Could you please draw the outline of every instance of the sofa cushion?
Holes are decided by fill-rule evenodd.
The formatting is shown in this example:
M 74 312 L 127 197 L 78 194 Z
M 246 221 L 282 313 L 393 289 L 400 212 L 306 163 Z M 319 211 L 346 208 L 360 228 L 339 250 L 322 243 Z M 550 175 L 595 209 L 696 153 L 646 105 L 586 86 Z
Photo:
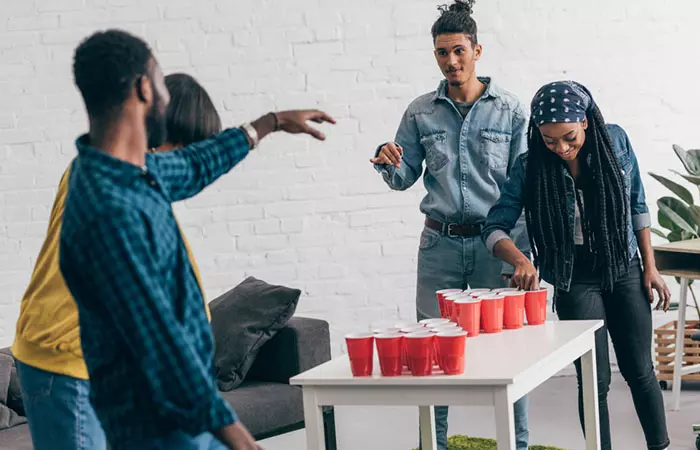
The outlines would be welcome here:
M 28 424 L 24 424 L 0 431 L 0 450 L 32 450 L 34 449 Z
M 212 331 L 215 343 L 215 363 L 218 387 L 222 391 L 229 391 L 236 388 L 242 383 L 260 348 L 280 330 L 284 327 L 294 313 L 301 291 L 281 286 L 271 285 L 255 278 L 249 277 L 236 287 L 210 303 Z
M 242 423 L 246 426 L 256 439 L 262 439 L 275 435 L 282 430 L 286 430 L 295 426 L 301 427 L 304 419 L 303 412 L 303 406 L 302 391 L 300 387 L 277 383 L 261 382 L 245 382 L 238 388 L 229 392 L 221 392 L 222 397 L 233 407 Z
M 0 431 L 26 422 L 26 419 L 17 412 L 10 408 L 8 404 L 9 393 L 12 376 L 14 372 L 14 357 L 4 354 L 0 354 Z

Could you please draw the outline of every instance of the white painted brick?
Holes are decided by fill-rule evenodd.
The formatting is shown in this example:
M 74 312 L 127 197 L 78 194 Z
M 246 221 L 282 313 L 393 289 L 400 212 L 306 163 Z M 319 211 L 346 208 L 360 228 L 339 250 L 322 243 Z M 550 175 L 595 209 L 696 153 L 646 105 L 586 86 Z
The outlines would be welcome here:
M 314 59 L 324 58 L 328 56 L 339 55 L 343 54 L 343 44 L 340 42 L 318 42 L 320 43 L 301 44 L 297 44 L 293 46 L 295 58 L 305 59 L 306 58 Z
M 0 130 L 0 145 L 5 144 L 13 144 L 30 143 L 35 141 L 39 137 L 41 137 L 41 133 L 34 130 L 10 130 L 4 129 L 6 130 Z
M 254 234 L 259 235 L 272 235 L 279 234 L 281 230 L 281 225 L 279 220 L 275 219 L 266 219 L 257 221 L 253 225 L 253 230 Z
M 281 229 L 282 233 L 289 234 L 293 234 L 300 233 L 304 231 L 304 221 L 299 218 L 290 218 L 286 219 L 281 219 Z
M 110 22 L 110 18 L 112 13 L 117 11 L 119 9 L 116 8 L 112 10 L 102 9 L 87 9 L 78 11 L 64 12 L 59 14 L 60 22 L 60 27 L 63 29 L 71 29 L 79 27 L 89 27 L 94 28 Z M 58 28 L 56 27 L 46 27 L 49 28 Z
M 333 260 L 333 258 L 328 247 L 308 247 L 306 248 L 297 248 L 297 253 L 299 262 L 304 263 L 314 262 L 319 263 L 327 262 Z
M 223 220 L 227 222 L 244 221 L 248 221 L 254 219 L 262 219 L 267 209 L 257 205 L 238 205 L 236 206 L 230 206 L 223 208 L 217 208 L 213 210 L 213 221 L 219 221 Z
M 288 192 L 288 198 L 291 200 L 318 199 L 336 198 L 339 194 L 339 189 L 337 185 L 331 185 L 319 185 L 290 188 Z
M 266 205 L 264 207 L 264 213 L 265 217 L 280 218 L 294 218 L 303 217 L 312 214 L 314 210 L 314 205 L 310 202 L 283 202 L 281 203 L 277 203 Z
M 0 210 L 0 223 L 7 223 L 28 222 L 32 220 L 32 208 L 27 206 L 17 206 L 11 207 L 3 206 Z M 0 245 L 4 244 L 0 238 Z
M 33 31 L 49 30 L 58 28 L 59 24 L 59 20 L 57 15 L 40 15 L 42 16 L 26 17 L 9 17 L 7 28 L 10 31 L 18 31 L 22 30 Z
M 79 10 L 83 8 L 83 0 L 35 0 L 37 11 L 42 12 L 58 12 L 75 10 Z
M 265 252 L 265 259 L 267 264 L 274 265 L 282 265 L 295 264 L 297 261 L 297 257 L 296 252 L 292 249 L 284 249 L 284 250 Z
M 241 251 L 256 251 L 277 250 L 281 250 L 288 247 L 288 243 L 287 236 L 275 235 L 273 236 L 251 236 L 239 238 L 237 249 Z

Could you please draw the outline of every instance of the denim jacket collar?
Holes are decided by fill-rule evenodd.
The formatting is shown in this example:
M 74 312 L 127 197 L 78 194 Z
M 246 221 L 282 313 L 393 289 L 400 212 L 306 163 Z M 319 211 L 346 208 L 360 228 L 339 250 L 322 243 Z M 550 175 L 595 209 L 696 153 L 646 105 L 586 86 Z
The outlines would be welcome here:
M 478 80 L 485 84 L 486 88 L 483 94 L 482 93 L 482 98 L 492 97 L 496 98 L 502 95 L 501 89 L 493 83 L 491 77 L 478 77 Z M 439 100 L 445 100 L 452 101 L 448 95 L 448 85 L 447 80 L 442 80 L 439 84 L 433 96 L 432 102 L 435 102 Z

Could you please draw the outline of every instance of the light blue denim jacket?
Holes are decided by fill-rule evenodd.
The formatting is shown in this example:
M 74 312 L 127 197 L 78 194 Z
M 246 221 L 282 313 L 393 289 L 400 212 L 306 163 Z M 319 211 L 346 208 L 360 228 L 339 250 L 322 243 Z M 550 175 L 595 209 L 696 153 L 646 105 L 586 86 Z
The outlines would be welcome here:
M 391 165 L 374 165 L 392 190 L 405 190 L 412 186 L 422 174 L 427 192 L 419 208 L 426 216 L 443 223 L 472 224 L 484 222 L 489 210 L 496 202 L 512 168 L 519 156 L 526 152 L 527 116 L 521 103 L 514 95 L 495 85 L 490 78 L 479 78 L 487 86 L 483 94 L 474 104 L 464 120 L 457 108 L 447 94 L 447 83 L 444 79 L 435 91 L 418 97 L 406 109 L 394 140 L 403 148 L 402 164 L 398 169 Z M 523 218 L 513 233 L 514 240 L 523 251 L 530 251 Z
M 651 222 L 637 160 L 626 132 L 618 125 L 608 124 L 607 128 L 617 157 L 624 175 L 630 214 L 628 218 L 628 247 L 630 260 L 637 254 L 638 245 L 635 232 L 651 226 Z M 498 241 L 509 238 L 508 234 L 521 216 L 526 179 L 527 155 L 521 155 L 512 170 L 508 181 L 501 192 L 501 197 L 489 212 L 482 236 L 488 249 L 492 251 Z M 573 255 L 570 255 L 556 278 L 552 268 L 543 265 L 539 268 L 541 278 L 552 285 L 557 278 L 560 282 L 555 287 L 566 291 L 570 288 L 573 266 Z M 575 212 L 575 183 L 568 171 L 562 166 L 566 181 L 566 192 L 570 229 L 574 230 Z

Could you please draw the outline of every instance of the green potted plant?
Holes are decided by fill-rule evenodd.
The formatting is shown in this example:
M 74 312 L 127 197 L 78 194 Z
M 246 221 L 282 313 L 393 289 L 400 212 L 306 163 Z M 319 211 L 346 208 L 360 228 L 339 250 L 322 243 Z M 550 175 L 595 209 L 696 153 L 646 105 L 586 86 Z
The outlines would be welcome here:
M 468 437 L 460 435 L 449 436 L 448 441 L 447 450 L 497 450 L 497 445 L 496 441 L 492 439 Z M 535 445 L 528 448 L 531 450 L 565 450 L 556 447 L 552 447 Z
M 665 196 L 657 199 L 658 211 L 658 225 L 666 231 L 655 228 L 650 229 L 653 233 L 671 242 L 693 239 L 700 237 L 700 206 L 694 203 L 694 197 L 690 190 L 678 183 L 663 176 L 650 172 L 649 174 L 672 192 L 675 196 Z M 676 175 L 686 180 L 700 189 L 700 150 L 685 150 L 677 145 L 673 145 L 673 150 L 682 163 L 687 173 L 683 174 L 675 170 L 671 171 Z M 689 289 L 699 315 L 700 311 L 692 285 Z

